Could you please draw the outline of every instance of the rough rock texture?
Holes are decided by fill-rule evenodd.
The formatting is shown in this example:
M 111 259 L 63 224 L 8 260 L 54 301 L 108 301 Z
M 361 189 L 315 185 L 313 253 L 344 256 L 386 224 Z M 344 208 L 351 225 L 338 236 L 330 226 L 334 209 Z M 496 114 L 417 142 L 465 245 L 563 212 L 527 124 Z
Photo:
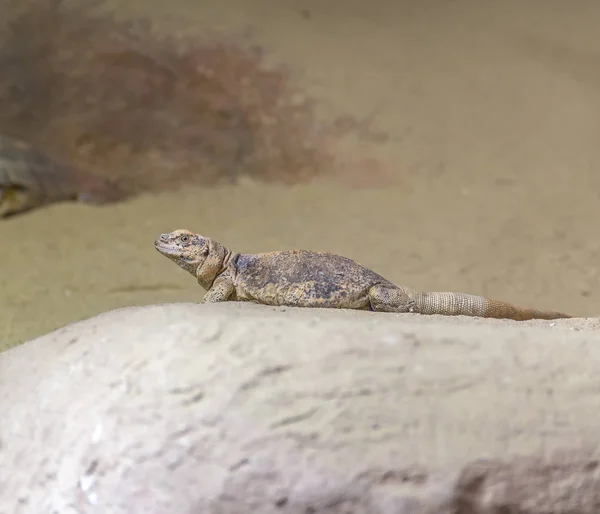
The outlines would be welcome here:
M 122 514 L 277 513 L 471 514 L 514 513 L 526 514 L 593 513 L 600 511 L 599 427 L 600 321 L 596 319 L 522 322 L 299 309 L 280 309 L 234 303 L 215 305 L 175 304 L 113 311 L 67 327 L 0 354 L 0 465 L 0 514 L 53 512 Z

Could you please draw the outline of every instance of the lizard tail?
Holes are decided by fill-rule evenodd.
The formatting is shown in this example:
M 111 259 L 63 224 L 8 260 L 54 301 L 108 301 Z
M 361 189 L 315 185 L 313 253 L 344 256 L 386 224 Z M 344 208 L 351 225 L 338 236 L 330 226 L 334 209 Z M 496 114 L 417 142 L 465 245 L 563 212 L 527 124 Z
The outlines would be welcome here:
M 572 316 L 557 312 L 523 308 L 502 301 L 489 299 L 481 296 L 459 293 L 439 292 L 415 293 L 415 311 L 422 314 L 455 315 L 462 315 L 501 319 L 508 319 L 520 321 L 535 319 L 549 319 L 572 318 Z

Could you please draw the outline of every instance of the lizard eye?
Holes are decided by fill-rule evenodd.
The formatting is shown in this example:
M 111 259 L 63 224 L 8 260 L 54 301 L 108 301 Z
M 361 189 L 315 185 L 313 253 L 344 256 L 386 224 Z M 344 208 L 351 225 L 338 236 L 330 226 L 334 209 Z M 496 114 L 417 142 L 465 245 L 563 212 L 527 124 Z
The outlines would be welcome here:
M 180 238 L 181 242 L 186 243 L 189 241 L 189 236 L 185 235 L 182 235 Z

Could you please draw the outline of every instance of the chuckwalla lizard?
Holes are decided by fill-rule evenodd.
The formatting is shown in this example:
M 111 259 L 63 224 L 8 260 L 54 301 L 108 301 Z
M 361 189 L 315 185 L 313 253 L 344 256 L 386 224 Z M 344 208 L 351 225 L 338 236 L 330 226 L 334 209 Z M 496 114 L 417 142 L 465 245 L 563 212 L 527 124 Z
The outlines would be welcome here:
M 100 177 L 74 169 L 56 161 L 24 142 L 0 134 L 0 218 L 7 217 L 53 203 L 65 201 L 77 201 L 94 204 L 110 203 L 124 199 L 125 195 L 114 185 Z
M 461 315 L 518 320 L 569 318 L 573 317 L 562 313 L 521 308 L 505 302 L 468 294 L 448 292 L 421 292 L 411 288 L 396 285 L 369 269 L 346 257 L 322 252 L 303 250 L 280 251 L 256 254 L 235 253 L 216 241 L 184 229 L 162 234 L 155 242 L 155 248 L 162 254 L 196 277 L 198 282 L 207 292 L 202 301 L 206 303 L 229 301 L 249 301 L 265 305 L 278 306 L 313 307 L 369 310 L 383 312 L 449 315 Z

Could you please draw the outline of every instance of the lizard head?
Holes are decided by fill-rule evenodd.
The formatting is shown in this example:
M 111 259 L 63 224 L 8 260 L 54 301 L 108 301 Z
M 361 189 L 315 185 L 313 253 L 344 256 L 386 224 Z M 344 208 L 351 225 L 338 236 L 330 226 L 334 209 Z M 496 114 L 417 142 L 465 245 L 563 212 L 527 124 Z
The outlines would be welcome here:
M 22 141 L 8 138 L 0 134 L 0 218 L 9 217 L 42 207 L 55 202 L 74 199 L 74 195 L 70 186 L 70 175 L 67 169 Z
M 175 262 L 183 269 L 195 275 L 198 267 L 202 265 L 208 256 L 210 249 L 210 243 L 209 239 L 185 229 L 179 229 L 172 232 L 161 234 L 155 242 L 155 248 L 163 255 Z
M 26 189 L 17 186 L 9 185 L 0 186 L 0 217 L 8 217 L 27 210 L 29 203 Z
M 19 184 L 0 184 L 0 218 L 8 218 L 34 209 L 48 203 L 40 192 L 26 186 Z

